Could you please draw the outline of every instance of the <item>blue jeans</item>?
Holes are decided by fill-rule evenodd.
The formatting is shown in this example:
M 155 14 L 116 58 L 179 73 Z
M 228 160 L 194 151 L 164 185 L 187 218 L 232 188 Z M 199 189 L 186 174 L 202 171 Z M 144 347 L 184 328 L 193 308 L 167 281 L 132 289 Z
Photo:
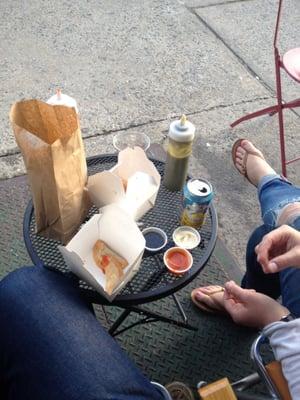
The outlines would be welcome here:
M 263 221 L 263 225 L 257 228 L 252 234 L 248 242 L 246 254 L 246 272 L 243 278 L 241 286 L 245 288 L 252 288 L 275 299 L 281 295 L 283 305 L 287 307 L 296 316 L 300 317 L 300 269 L 291 267 L 274 274 L 264 274 L 262 269 L 256 258 L 255 247 L 262 239 L 264 235 L 277 227 L 277 222 L 278 216 L 284 206 L 296 202 L 300 202 L 300 189 L 278 175 L 267 175 L 259 182 L 258 189 L 258 194 L 261 210 L 261 216 Z M 300 214 L 289 225 L 300 231 Z
M 0 282 L 0 398 L 20 400 L 74 400 L 110 399 L 117 400 L 161 400 L 165 398 L 142 374 L 126 355 L 115 341 L 101 326 L 94 316 L 92 308 L 80 295 L 73 283 L 59 274 L 39 267 L 25 267 L 13 272 Z

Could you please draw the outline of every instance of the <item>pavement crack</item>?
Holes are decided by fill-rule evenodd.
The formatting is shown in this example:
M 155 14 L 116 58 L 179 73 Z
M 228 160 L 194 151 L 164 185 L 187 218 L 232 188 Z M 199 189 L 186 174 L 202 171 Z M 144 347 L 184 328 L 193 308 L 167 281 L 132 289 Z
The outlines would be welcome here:
M 236 57 L 238 61 L 249 73 L 252 77 L 259 81 L 259 82 L 265 89 L 269 91 L 272 96 L 276 98 L 276 92 L 268 83 L 264 81 L 263 77 L 258 74 L 235 50 L 229 45 L 211 25 L 195 11 L 200 8 L 204 8 L 205 7 L 191 7 L 185 6 L 187 10 L 191 12 L 208 30 L 210 30 L 217 39 Z M 222 3 L 225 5 L 240 2 L 239 0 L 234 1 Z M 298 118 L 300 115 L 294 109 L 290 109 L 291 113 L 292 111 Z M 252 0 L 243 0 L 246 1 L 254 1 Z
M 170 118 L 160 118 L 158 119 L 152 119 L 144 122 L 138 123 L 131 123 L 126 126 L 122 128 L 118 128 L 109 130 L 97 131 L 90 135 L 85 135 L 82 140 L 92 139 L 98 137 L 108 136 L 118 132 L 127 131 L 131 129 L 145 126 L 157 123 L 170 121 Z M 225 108 L 237 106 L 244 104 L 250 104 L 259 101 L 272 99 L 272 97 L 266 96 L 261 96 L 252 99 L 246 100 L 241 100 L 241 101 L 228 104 L 220 104 L 199 110 L 194 111 L 185 113 L 188 116 L 190 116 Z M 0 154 L 0 159 L 3 158 L 19 155 L 21 153 L 19 149 L 15 148 L 7 151 L 7 152 Z M 181 114 L 172 114 L 172 119 L 180 118 Z M 88 128 L 82 128 L 82 133 L 88 132 Z M 167 132 L 167 130 L 161 132 Z
M 115 133 L 129 130 L 131 129 L 149 125 L 162 122 L 169 121 L 171 118 L 162 118 L 158 119 L 153 119 L 140 123 L 136 124 L 132 123 L 125 127 L 97 132 L 91 135 L 84 136 L 84 140 L 93 138 L 101 136 L 108 136 Z M 261 96 L 248 100 L 242 100 L 238 102 L 227 104 L 219 104 L 214 106 L 191 112 L 187 112 L 186 115 L 188 116 L 200 114 L 204 112 L 207 112 L 219 109 L 242 105 L 243 104 L 248 104 L 259 101 L 273 99 L 269 96 Z M 182 114 L 172 114 L 172 119 L 180 118 Z
M 211 31 L 216 38 L 231 52 L 251 75 L 261 83 L 271 94 L 276 96 L 276 93 L 272 87 L 267 84 L 259 74 L 254 71 L 244 59 L 226 42 L 212 26 L 196 12 L 196 8 L 186 7 L 207 29 Z M 225 4 L 229 4 L 231 3 L 227 3 Z
M 247 2 L 252 2 L 255 0 L 232 0 L 230 1 L 222 1 L 218 3 L 214 3 L 203 5 L 189 7 L 185 6 L 188 8 L 196 10 L 197 9 L 202 9 L 217 6 L 221 6 L 235 3 L 239 3 L 249 1 Z
M 259 97 L 248 100 L 241 100 L 241 101 L 228 104 L 221 104 L 204 109 L 200 111 L 190 112 L 192 113 L 188 113 L 185 115 L 193 115 L 211 111 L 219 109 L 225 108 L 242 105 L 243 104 L 250 104 L 258 101 L 265 100 L 273 99 L 272 97 L 266 96 L 262 96 L 264 97 Z
M 131 123 L 126 126 L 122 128 L 118 128 L 109 130 L 97 131 L 90 135 L 86 134 L 83 138 L 83 141 L 99 137 L 108 136 L 118 132 L 127 131 L 131 129 L 145 126 L 157 123 L 170 121 L 170 117 L 166 118 L 152 119 L 144 122 L 138 123 Z M 201 114 L 206 112 L 210 112 L 215 110 L 238 106 L 246 104 L 250 104 L 261 101 L 266 100 L 272 100 L 277 101 L 271 96 L 260 96 L 252 99 L 243 100 L 226 104 L 220 104 L 194 111 L 188 112 L 185 114 L 188 116 L 192 116 Z M 0 159 L 4 159 L 7 157 L 20 155 L 21 153 L 17 148 L 9 150 L 5 153 L 0 154 Z M 181 114 L 172 114 L 172 119 L 180 118 Z M 88 128 L 82 128 L 82 133 L 88 132 Z M 162 134 L 166 135 L 168 130 L 168 129 L 162 131 Z M 300 115 L 295 112 L 294 113 L 298 118 Z M 164 135 L 162 139 L 164 141 Z
M 0 154 L 0 159 L 4 157 L 7 157 L 16 155 L 21 153 L 19 149 L 15 148 L 17 149 L 13 149 L 7 150 L 7 151 Z

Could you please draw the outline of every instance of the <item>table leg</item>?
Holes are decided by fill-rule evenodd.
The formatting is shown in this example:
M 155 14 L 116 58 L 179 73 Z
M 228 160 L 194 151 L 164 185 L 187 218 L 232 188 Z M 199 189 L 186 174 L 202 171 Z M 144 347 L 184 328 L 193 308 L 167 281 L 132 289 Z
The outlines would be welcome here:
M 177 308 L 183 319 L 186 324 L 187 322 L 187 317 L 181 304 L 176 295 L 177 294 L 172 294 L 172 296 L 173 298 Z
M 131 311 L 127 309 L 125 309 L 113 324 L 110 328 L 108 332 L 113 336 L 115 336 L 114 333 L 117 329 L 127 317 L 130 313 Z
M 169 323 L 190 330 L 197 331 L 198 328 L 191 325 L 187 323 L 187 318 L 178 299 L 176 298 L 175 302 L 184 320 L 184 322 L 173 319 L 151 311 L 145 309 L 138 306 L 134 306 L 126 307 L 123 313 L 117 319 L 109 330 L 109 332 L 112 336 L 116 336 L 128 330 L 135 326 L 146 323 L 155 322 L 159 321 Z M 117 330 L 118 328 L 131 312 L 134 312 L 141 315 L 145 316 L 144 318 L 125 327 L 123 329 Z

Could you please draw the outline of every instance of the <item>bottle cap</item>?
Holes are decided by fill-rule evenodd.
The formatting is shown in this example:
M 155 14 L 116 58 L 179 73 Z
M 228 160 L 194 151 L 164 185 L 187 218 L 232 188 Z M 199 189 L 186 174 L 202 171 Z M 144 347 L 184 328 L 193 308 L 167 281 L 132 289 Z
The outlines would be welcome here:
M 51 97 L 47 100 L 47 103 L 51 105 L 59 105 L 66 106 L 71 108 L 75 108 L 76 113 L 78 114 L 78 110 L 76 100 L 73 98 L 61 92 L 61 89 L 57 89 L 56 94 Z
M 191 122 L 187 120 L 186 116 L 183 114 L 181 118 L 178 120 L 173 121 L 170 125 L 169 132 L 169 137 L 174 140 L 178 142 L 189 142 L 193 141 L 195 134 L 195 127 Z

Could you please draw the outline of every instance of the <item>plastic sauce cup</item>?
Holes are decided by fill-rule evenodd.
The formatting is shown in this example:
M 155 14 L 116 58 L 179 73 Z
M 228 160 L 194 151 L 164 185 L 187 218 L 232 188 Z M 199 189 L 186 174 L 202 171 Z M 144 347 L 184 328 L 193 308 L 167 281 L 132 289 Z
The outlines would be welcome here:
M 187 250 L 183 248 L 179 247 L 172 247 L 167 250 L 164 255 L 163 259 L 165 264 L 169 271 L 173 273 L 173 274 L 180 275 L 186 272 L 192 267 L 193 263 L 193 258 L 190 252 Z
M 155 227 L 150 227 L 143 230 L 142 229 L 142 233 L 146 241 L 145 249 L 149 252 L 155 253 L 161 250 L 166 246 L 168 239 L 166 234 L 162 229 Z
M 201 237 L 198 231 L 192 227 L 188 226 L 181 226 L 174 230 L 172 238 L 176 246 L 187 249 L 187 250 L 191 250 L 195 248 L 199 245 L 201 241 Z

